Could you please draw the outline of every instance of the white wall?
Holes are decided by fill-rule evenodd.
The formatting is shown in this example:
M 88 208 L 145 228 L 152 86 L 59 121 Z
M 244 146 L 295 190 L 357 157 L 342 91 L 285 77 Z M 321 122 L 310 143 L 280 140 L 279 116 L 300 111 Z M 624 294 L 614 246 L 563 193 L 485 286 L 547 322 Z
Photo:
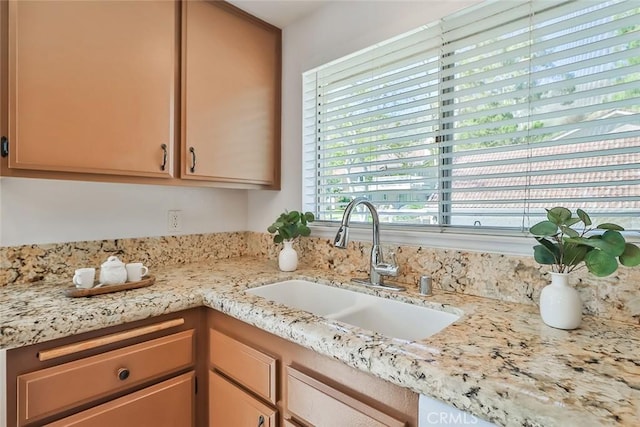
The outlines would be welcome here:
M 302 147 L 302 73 L 323 64 L 418 27 L 435 21 L 460 9 L 479 2 L 479 0 L 423 0 L 419 1 L 341 1 L 329 3 L 303 19 L 283 28 L 283 87 L 282 110 L 282 192 L 249 191 L 249 205 L 248 230 L 263 232 L 284 209 L 302 209 L 301 169 Z
M 29 244 L 169 235 L 167 227 L 167 210 L 182 210 L 183 227 L 181 231 L 173 234 L 187 234 L 245 230 L 247 222 L 247 190 L 174 187 L 155 185 L 141 185 L 11 178 L 1 178 L 0 183 L 1 198 L 0 203 L 0 246 Z

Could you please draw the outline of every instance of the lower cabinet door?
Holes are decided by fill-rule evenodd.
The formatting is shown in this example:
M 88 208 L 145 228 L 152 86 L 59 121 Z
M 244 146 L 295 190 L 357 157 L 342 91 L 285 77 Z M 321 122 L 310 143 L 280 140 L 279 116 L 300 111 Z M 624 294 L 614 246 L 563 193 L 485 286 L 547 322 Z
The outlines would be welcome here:
M 305 425 L 318 426 L 381 427 L 403 427 L 406 423 L 396 419 L 301 372 L 288 366 L 287 371 L 287 408 L 295 420 Z
M 88 427 L 140 427 L 144 426 L 163 427 L 191 426 L 195 425 L 195 373 L 192 371 L 114 400 L 68 417 L 47 425 L 57 427 L 61 426 Z
M 97 355 L 19 375 L 17 379 L 18 420 L 21 425 L 31 424 L 58 414 L 70 411 L 78 407 L 140 386 L 145 383 L 150 383 L 155 379 L 186 369 L 195 363 L 194 343 L 195 337 L 194 330 L 188 330 Z M 126 376 L 120 377 L 121 370 L 126 370 Z
M 209 372 L 209 427 L 276 427 L 276 423 L 277 411 L 261 402 L 214 372 Z

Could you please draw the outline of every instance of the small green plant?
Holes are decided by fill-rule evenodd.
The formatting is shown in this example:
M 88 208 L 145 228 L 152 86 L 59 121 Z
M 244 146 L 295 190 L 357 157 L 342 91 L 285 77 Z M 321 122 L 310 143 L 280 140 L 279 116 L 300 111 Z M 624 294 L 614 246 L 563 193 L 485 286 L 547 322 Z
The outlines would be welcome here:
M 607 223 L 601 224 L 593 228 L 589 215 L 581 209 L 577 209 L 575 218 L 569 209 L 562 207 L 556 207 L 547 210 L 547 219 L 533 226 L 529 230 L 540 244 L 534 247 L 534 259 L 539 263 L 545 265 L 552 265 L 553 271 L 560 273 L 568 273 L 576 269 L 583 263 L 591 274 L 600 277 L 608 276 L 617 270 L 619 261 L 622 265 L 629 267 L 640 265 L 640 247 L 626 242 L 624 236 L 619 232 L 625 229 L 617 224 Z M 577 231 L 571 227 L 577 224 L 582 224 Z M 601 230 L 601 233 L 593 234 L 594 230 Z
M 309 236 L 311 231 L 307 224 L 314 221 L 315 218 L 313 213 L 309 212 L 304 213 L 297 211 L 284 211 L 278 218 L 267 230 L 270 234 L 275 234 L 273 240 L 276 243 L 280 243 L 286 240 L 296 239 L 299 236 Z

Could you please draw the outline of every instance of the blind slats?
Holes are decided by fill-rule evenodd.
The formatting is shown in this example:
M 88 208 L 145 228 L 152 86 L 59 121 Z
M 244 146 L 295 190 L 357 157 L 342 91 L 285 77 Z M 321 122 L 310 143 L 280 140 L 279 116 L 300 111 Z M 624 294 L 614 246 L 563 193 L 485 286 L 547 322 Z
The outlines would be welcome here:
M 504 109 L 496 109 L 494 110 L 483 110 L 483 114 L 475 113 L 464 115 L 455 115 L 448 119 L 442 120 L 442 124 L 447 124 L 456 125 L 456 128 L 464 132 L 468 132 L 500 126 L 505 126 L 522 124 L 523 120 L 519 117 L 511 118 L 508 114 L 505 119 L 493 121 L 490 125 L 483 123 L 475 123 L 470 121 L 476 118 L 498 114 L 506 110 Z M 590 122 L 577 124 L 573 123 L 547 127 L 542 130 L 538 130 L 538 133 L 550 134 L 565 131 L 572 130 L 579 126 L 583 129 L 600 126 L 608 124 L 623 124 L 628 122 L 629 118 L 625 116 L 614 117 L 595 119 Z M 567 108 L 561 110 L 555 110 L 544 113 L 533 114 L 529 117 L 531 121 L 542 120 L 564 116 L 573 116 L 595 112 L 606 111 L 601 104 L 596 104 L 588 106 Z M 637 97 L 633 97 L 619 102 L 612 102 L 606 103 L 612 109 L 638 105 Z M 625 90 L 631 90 L 638 86 L 636 82 L 621 84 L 613 91 L 616 93 Z M 595 90 L 590 94 L 593 96 L 610 93 L 611 89 L 605 88 L 601 90 Z M 567 96 L 562 103 L 568 103 L 578 99 L 572 96 Z M 593 137 L 600 138 L 599 134 Z M 515 133 L 508 136 L 513 137 Z
M 488 1 L 397 38 L 304 74 L 303 90 L 304 176 L 304 208 L 315 212 L 319 220 L 337 221 L 351 197 L 365 196 L 378 206 L 382 222 L 453 227 L 479 226 L 521 228 L 532 218 L 541 218 L 546 208 L 558 205 L 587 208 L 597 216 L 617 218 L 628 229 L 640 229 L 640 7 L 632 0 L 543 2 L 522 0 L 509 2 Z

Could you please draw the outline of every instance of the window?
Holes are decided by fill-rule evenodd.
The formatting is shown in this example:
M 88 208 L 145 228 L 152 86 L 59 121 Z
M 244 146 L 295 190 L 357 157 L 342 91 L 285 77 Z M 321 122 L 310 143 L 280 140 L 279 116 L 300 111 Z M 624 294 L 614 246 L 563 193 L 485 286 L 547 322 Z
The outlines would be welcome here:
M 304 74 L 304 204 L 320 221 L 339 221 L 346 204 L 355 196 L 365 196 L 378 207 L 381 223 L 442 228 L 497 227 L 524 231 L 545 215 L 545 208 L 561 205 L 574 209 L 580 207 L 602 222 L 608 219 L 632 229 L 640 230 L 640 6 L 636 1 L 613 1 L 599 2 L 489 1 Z

